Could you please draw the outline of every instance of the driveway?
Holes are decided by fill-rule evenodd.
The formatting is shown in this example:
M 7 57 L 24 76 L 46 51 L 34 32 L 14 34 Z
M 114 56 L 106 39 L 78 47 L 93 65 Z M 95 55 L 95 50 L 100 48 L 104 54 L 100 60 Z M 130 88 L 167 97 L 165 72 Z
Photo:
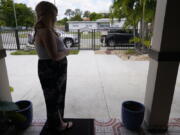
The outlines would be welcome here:
M 121 105 L 123 101 L 128 100 L 135 100 L 143 103 L 144 99 L 149 63 L 148 61 L 123 61 L 118 57 L 114 55 L 98 55 L 91 51 L 80 51 L 79 55 L 74 55 L 68 56 L 68 80 L 67 87 L 66 102 L 65 117 L 70 118 L 94 118 L 99 119 L 120 118 L 121 114 Z M 7 66 L 10 84 L 14 88 L 14 92 L 12 94 L 14 101 L 25 99 L 31 100 L 33 102 L 34 114 L 34 119 L 45 119 L 46 117 L 44 100 L 43 95 L 40 84 L 37 74 L 37 56 L 15 56 L 9 55 L 10 51 L 8 51 L 8 56 L 6 59 Z M 180 76 L 178 76 L 176 88 L 175 95 L 172 108 L 171 117 L 180 117 Z

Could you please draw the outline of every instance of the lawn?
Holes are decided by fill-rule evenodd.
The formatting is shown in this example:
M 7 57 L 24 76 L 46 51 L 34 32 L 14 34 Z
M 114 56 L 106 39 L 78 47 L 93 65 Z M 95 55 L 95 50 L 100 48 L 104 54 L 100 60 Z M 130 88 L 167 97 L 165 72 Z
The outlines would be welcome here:
M 92 36 L 95 36 L 96 39 L 100 39 L 101 35 L 100 32 L 95 32 L 95 35 L 92 35 L 92 33 L 85 34 L 81 33 L 81 39 L 92 39 Z
M 12 52 L 11 55 L 37 55 L 37 54 L 36 50 L 17 50 L 19 51 Z M 70 55 L 77 55 L 79 52 L 79 50 L 70 50 Z
M 89 32 L 86 34 L 82 32 L 80 32 L 81 38 L 82 39 L 92 39 L 92 34 L 94 34 L 94 33 L 90 32 Z M 99 32 L 95 32 L 95 34 L 95 38 L 98 39 L 101 37 L 101 33 Z M 78 32 L 66 32 L 66 34 L 78 35 Z M 93 35 L 93 36 L 94 36 L 94 35 Z
M 27 34 L 23 33 L 24 34 L 19 34 L 19 38 L 27 38 L 28 37 Z

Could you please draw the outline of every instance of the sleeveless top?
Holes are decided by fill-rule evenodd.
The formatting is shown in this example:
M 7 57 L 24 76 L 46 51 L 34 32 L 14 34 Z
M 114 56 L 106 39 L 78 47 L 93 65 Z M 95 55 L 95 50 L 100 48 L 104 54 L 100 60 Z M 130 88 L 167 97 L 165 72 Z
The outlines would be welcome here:
M 51 59 L 51 58 L 48 54 L 47 50 L 44 46 L 37 44 L 36 40 L 34 43 L 35 43 L 35 46 L 39 59 Z M 61 37 L 58 37 L 56 38 L 57 42 L 57 51 L 62 51 L 66 50 L 66 49 L 65 45 Z

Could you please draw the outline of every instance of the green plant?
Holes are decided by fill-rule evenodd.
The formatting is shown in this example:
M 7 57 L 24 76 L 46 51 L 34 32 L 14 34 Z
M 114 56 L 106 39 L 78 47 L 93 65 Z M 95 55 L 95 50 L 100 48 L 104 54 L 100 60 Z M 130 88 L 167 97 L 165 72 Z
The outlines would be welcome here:
M 151 41 L 149 40 L 144 40 L 143 43 L 145 46 L 149 48 L 151 45 Z
M 10 86 L 10 92 L 13 92 L 14 90 L 14 88 Z
M 135 37 L 129 40 L 131 41 L 128 42 L 133 43 L 141 43 L 141 38 L 137 37 Z
M 128 42 L 133 43 L 138 43 L 143 45 L 147 47 L 148 49 L 151 45 L 151 41 L 149 40 L 142 40 L 144 39 L 137 37 L 135 37 L 129 40 L 131 41 Z
M 16 110 L 20 109 L 19 108 L 15 103 L 11 102 L 4 101 L 0 101 L 0 125 L 1 125 L 0 130 L 1 133 L 5 133 L 13 124 L 15 122 L 22 122 L 26 120 L 26 118 L 22 115 L 16 112 Z

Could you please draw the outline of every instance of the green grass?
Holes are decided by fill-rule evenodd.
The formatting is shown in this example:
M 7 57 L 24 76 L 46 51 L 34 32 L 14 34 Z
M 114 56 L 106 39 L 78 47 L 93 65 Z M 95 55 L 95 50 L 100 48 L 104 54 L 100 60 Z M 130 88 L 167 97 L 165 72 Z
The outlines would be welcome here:
M 133 49 L 129 49 L 124 53 L 128 55 L 134 55 L 138 53 Z
M 13 32 L 5 31 L 0 31 L 1 34 L 9 34 L 10 33 L 11 34 Z
M 79 53 L 79 50 L 70 50 L 70 55 L 75 55 Z
M 27 38 L 28 37 L 27 34 L 19 34 L 19 38 Z
M 84 34 L 81 33 L 81 38 L 84 39 L 92 39 L 92 33 Z M 99 32 L 95 32 L 95 37 L 96 39 L 100 39 L 101 35 Z M 94 35 L 93 34 L 93 36 L 94 36 Z
M 17 50 L 19 51 L 12 52 L 11 55 L 37 55 L 37 54 L 36 50 L 26 50 L 28 51 L 22 50 Z M 70 55 L 75 55 L 79 53 L 79 50 L 70 50 Z
M 11 55 L 36 55 L 37 54 L 36 50 L 26 50 L 28 51 L 24 50 L 17 50 L 19 51 L 12 52 Z
M 65 34 L 69 34 L 76 35 L 79 33 L 77 32 L 65 32 Z
M 101 45 L 97 45 L 96 44 L 95 49 L 100 49 L 101 47 Z

